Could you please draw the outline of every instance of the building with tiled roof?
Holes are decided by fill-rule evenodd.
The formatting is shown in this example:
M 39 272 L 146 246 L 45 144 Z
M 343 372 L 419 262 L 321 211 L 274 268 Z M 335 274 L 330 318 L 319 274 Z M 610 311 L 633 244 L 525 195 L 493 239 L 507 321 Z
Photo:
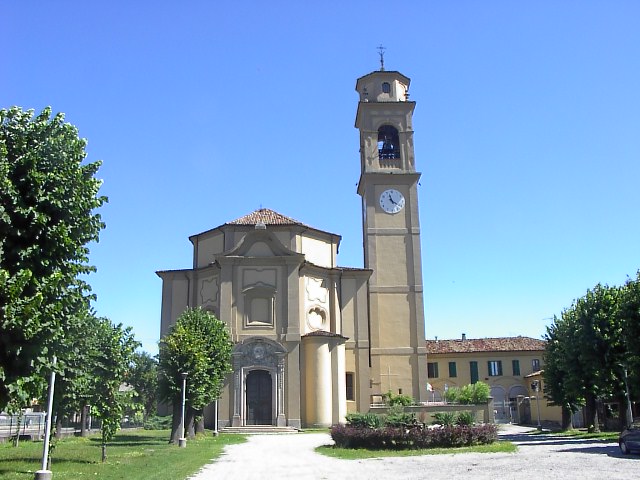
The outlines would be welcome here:
M 186 307 L 200 306 L 228 324 L 234 346 L 234 378 L 242 378 L 241 382 L 231 382 L 220 401 L 219 426 L 245 426 L 259 424 L 299 427 L 325 422 L 316 413 L 302 411 L 301 396 L 305 389 L 305 368 L 310 369 L 309 377 L 326 382 L 335 377 L 342 378 L 342 386 L 349 382 L 353 393 L 353 377 L 347 376 L 345 354 L 349 360 L 351 373 L 365 358 L 355 342 L 367 332 L 366 287 L 371 273 L 370 269 L 336 266 L 340 236 L 311 227 L 273 210 L 261 208 L 239 218 L 190 237 L 194 252 L 192 268 L 158 271 L 163 283 L 161 334 L 166 334 Z M 322 415 L 338 418 L 346 413 L 347 386 L 343 392 L 336 391 L 324 400 Z M 317 410 L 317 397 L 332 391 L 323 385 L 321 394 L 315 393 L 305 401 Z M 204 417 L 213 418 L 210 406 Z M 266 389 L 268 398 L 260 397 Z M 347 311 L 342 304 L 351 305 Z M 239 405 L 234 402 L 244 397 Z
M 353 161 L 361 167 L 357 190 L 363 210 L 354 220 L 362 222 L 364 268 L 338 266 L 340 236 L 311 226 L 264 207 L 190 237 L 194 260 L 189 268 L 156 272 L 162 281 L 161 335 L 166 335 L 186 308 L 199 307 L 213 313 L 228 327 L 233 345 L 233 371 L 226 379 L 216 415 L 212 404 L 204 410 L 204 424 L 211 427 L 215 417 L 219 428 L 264 425 L 293 428 L 323 426 L 344 422 L 347 412 L 368 412 L 373 398 L 389 391 L 410 395 L 417 401 L 425 401 L 427 380 L 418 188 L 420 174 L 415 168 L 412 119 L 415 102 L 409 100 L 409 79 L 398 72 L 381 69 L 356 80 L 357 101 L 356 126 L 359 131 L 359 157 Z M 323 207 L 338 208 L 330 205 L 330 195 Z M 317 186 L 316 191 L 333 187 Z
M 496 410 L 496 421 L 523 421 L 521 417 L 529 415 L 526 420 L 531 420 L 530 414 L 518 408 L 518 399 L 529 399 L 531 389 L 526 376 L 539 371 L 543 368 L 543 356 L 545 348 L 545 341 L 529 337 L 467 338 L 464 333 L 459 339 L 426 340 L 429 382 L 435 399 L 443 398 L 445 390 L 452 387 L 459 387 L 479 381 L 487 383 L 490 387 Z
M 227 223 L 230 225 L 252 225 L 254 226 L 259 224 L 270 225 L 299 225 L 307 227 L 303 223 L 286 216 L 267 208 L 261 208 L 249 214 Z
M 468 339 L 464 335 L 463 338 L 447 340 L 427 340 L 427 354 L 463 353 L 478 352 L 502 352 L 525 351 L 537 352 L 545 350 L 545 341 L 529 337 L 518 336 L 514 337 L 483 338 L 475 339 Z

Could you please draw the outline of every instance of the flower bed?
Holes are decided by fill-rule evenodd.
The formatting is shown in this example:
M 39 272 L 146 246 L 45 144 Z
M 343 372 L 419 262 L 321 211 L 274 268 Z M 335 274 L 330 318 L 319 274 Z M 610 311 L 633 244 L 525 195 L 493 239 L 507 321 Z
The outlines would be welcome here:
M 483 425 L 463 426 L 458 425 L 430 427 L 419 425 L 412 426 L 408 428 L 387 426 L 379 428 L 369 428 L 360 426 L 344 425 L 334 425 L 331 429 L 331 435 L 337 447 L 345 448 L 388 449 L 396 450 L 407 449 L 419 449 L 443 447 L 459 447 L 493 443 L 497 438 L 497 426 L 493 424 L 481 424 Z

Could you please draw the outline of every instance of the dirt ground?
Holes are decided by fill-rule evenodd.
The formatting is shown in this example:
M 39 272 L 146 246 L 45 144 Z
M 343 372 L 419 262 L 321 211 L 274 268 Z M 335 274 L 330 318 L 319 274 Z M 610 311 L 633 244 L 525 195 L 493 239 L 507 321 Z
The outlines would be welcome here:
M 502 425 L 500 432 L 502 438 L 512 441 L 518 445 L 518 452 L 511 453 L 480 454 L 476 453 L 435 455 L 357 460 L 342 460 L 326 457 L 314 452 L 315 447 L 332 443 L 329 434 L 252 435 L 247 443 L 229 446 L 221 458 L 201 470 L 192 480 L 235 479 L 372 479 L 376 478 L 445 480 L 458 479 L 513 479 L 517 478 L 564 479 L 623 479 L 640 478 L 640 455 L 622 456 L 616 443 L 593 440 L 578 440 L 567 437 L 544 435 L 530 435 L 532 428 L 508 425 Z

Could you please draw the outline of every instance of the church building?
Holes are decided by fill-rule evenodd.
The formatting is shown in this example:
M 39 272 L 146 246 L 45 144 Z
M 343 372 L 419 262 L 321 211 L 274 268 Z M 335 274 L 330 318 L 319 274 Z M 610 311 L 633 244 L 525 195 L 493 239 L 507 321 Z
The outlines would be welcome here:
M 201 306 L 227 324 L 234 346 L 232 356 L 233 371 L 229 376 L 218 404 L 218 427 L 264 425 L 300 427 L 327 426 L 344 421 L 345 413 L 368 411 L 373 399 L 389 391 L 410 395 L 417 401 L 426 401 L 427 374 L 417 185 L 420 175 L 415 168 L 412 120 L 415 102 L 409 100 L 409 79 L 400 73 L 382 68 L 356 80 L 358 99 L 355 127 L 360 131 L 360 175 L 357 192 L 362 198 L 364 268 L 340 266 L 337 259 L 341 236 L 310 226 L 269 209 L 261 209 L 189 238 L 193 247 L 193 268 L 157 272 L 162 280 L 161 336 L 165 336 L 185 308 Z M 205 425 L 213 426 L 214 406 L 205 409 Z

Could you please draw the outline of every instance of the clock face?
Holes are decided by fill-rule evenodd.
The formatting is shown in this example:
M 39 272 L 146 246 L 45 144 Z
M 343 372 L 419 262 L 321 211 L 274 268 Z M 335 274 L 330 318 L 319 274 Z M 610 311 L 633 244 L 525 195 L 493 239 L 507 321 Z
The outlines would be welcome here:
M 383 192 L 380 197 L 380 206 L 386 213 L 393 214 L 400 212 L 404 207 L 405 203 L 405 199 L 401 192 L 397 190 L 393 189 L 388 189 Z

